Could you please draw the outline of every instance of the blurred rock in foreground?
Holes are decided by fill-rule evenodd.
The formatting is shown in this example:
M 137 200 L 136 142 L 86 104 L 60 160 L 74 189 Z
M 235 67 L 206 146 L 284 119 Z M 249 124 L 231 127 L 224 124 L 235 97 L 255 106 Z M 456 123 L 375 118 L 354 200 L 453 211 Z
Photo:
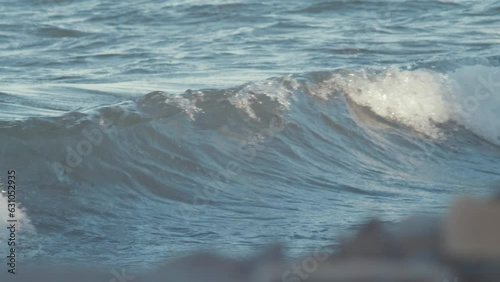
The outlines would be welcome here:
M 413 217 L 396 224 L 387 224 L 374 220 L 366 224 L 352 237 L 342 241 L 337 251 L 319 250 L 297 261 L 291 262 L 283 257 L 281 248 L 274 245 L 260 255 L 246 260 L 235 260 L 204 253 L 193 255 L 168 263 L 158 270 L 148 274 L 134 276 L 122 270 L 106 273 L 86 270 L 49 272 L 45 270 L 30 272 L 24 268 L 16 275 L 0 273 L 0 281 L 41 282 L 78 281 L 127 282 L 150 282 L 161 281 L 184 282 L 295 282 L 303 281 L 316 282 L 500 282 L 500 199 L 484 200 L 472 198 L 462 198 L 454 203 L 447 215 L 441 218 L 425 217 Z

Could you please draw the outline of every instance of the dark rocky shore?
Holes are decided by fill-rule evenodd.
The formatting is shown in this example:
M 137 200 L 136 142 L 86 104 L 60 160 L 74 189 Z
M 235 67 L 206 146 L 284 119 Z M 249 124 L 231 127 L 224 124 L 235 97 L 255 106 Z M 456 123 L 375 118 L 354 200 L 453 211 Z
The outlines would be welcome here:
M 297 282 L 301 281 L 320 282 L 488 282 L 500 282 L 500 198 L 489 199 L 461 198 L 455 202 L 443 217 L 411 217 L 396 225 L 391 225 L 374 220 L 364 225 L 350 238 L 343 240 L 334 252 L 330 247 L 321 248 L 297 261 L 289 261 L 283 256 L 280 246 L 271 246 L 259 256 L 245 260 L 234 260 L 205 253 L 197 254 L 168 263 L 163 267 L 152 273 L 134 276 L 126 272 L 115 271 L 111 273 L 97 272 L 80 270 L 76 271 L 57 272 L 38 271 L 30 273 L 24 268 L 21 273 L 14 275 L 0 274 L 0 281 L 91 281 L 114 282 L 136 281 L 211 282 Z

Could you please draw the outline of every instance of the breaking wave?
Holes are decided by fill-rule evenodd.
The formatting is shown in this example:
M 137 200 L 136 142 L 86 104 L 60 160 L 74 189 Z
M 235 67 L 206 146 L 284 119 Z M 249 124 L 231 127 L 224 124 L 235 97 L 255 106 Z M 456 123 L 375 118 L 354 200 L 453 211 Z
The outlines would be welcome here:
M 340 70 L 279 77 L 225 89 L 189 90 L 182 94 L 173 94 L 157 91 L 131 101 L 71 112 L 59 117 L 37 117 L 0 122 L 0 151 L 11 167 L 22 169 L 21 189 L 26 189 L 20 200 L 31 208 L 18 214 L 26 219 L 31 213 L 38 233 L 54 234 L 32 244 L 41 248 L 40 257 L 52 247 L 83 254 L 90 252 L 92 243 L 75 249 L 72 244 L 59 244 L 58 238 L 101 240 L 115 237 L 110 234 L 151 217 L 178 223 L 189 221 L 202 225 L 207 218 L 200 214 L 201 210 L 218 210 L 220 220 L 239 214 L 267 218 L 279 199 L 291 213 L 302 204 L 310 206 L 327 193 L 337 193 L 334 199 L 339 213 L 343 206 L 366 205 L 366 198 L 346 198 L 347 194 L 369 197 L 398 196 L 384 200 L 420 198 L 430 191 L 448 191 L 478 185 L 496 185 L 499 177 L 500 115 L 500 75 L 498 67 L 475 65 L 442 71 L 420 68 L 413 69 L 392 67 L 386 69 Z M 155 233 L 159 223 L 146 230 L 129 229 L 118 244 L 133 245 L 134 234 Z M 104 229 L 95 227 L 107 224 L 110 219 L 124 223 Z M 459 174 L 463 168 L 471 168 L 476 174 Z M 380 202 L 373 209 L 385 207 Z

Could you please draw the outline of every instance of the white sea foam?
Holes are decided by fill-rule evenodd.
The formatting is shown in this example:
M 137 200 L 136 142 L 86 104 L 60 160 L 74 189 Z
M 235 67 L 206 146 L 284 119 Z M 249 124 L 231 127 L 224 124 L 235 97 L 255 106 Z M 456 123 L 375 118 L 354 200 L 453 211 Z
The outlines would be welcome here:
M 229 100 L 229 102 L 239 109 L 243 111 L 251 118 L 255 120 L 259 120 L 259 117 L 252 107 L 253 103 L 257 102 L 258 98 L 255 95 L 265 95 L 274 101 L 277 101 L 283 108 L 289 108 L 291 103 L 290 100 L 293 99 L 293 91 L 299 87 L 299 83 L 290 76 L 284 76 L 281 81 L 273 80 L 267 80 L 259 82 L 250 83 L 246 85 L 236 93 Z M 290 84 L 285 88 L 284 83 Z
M 500 68 L 496 67 L 478 66 L 469 66 L 457 70 L 449 75 L 456 85 L 452 94 L 449 98 L 449 102 L 453 107 L 454 119 L 472 132 L 495 144 L 500 145 Z
M 375 113 L 387 119 L 401 123 L 414 129 L 432 138 L 442 138 L 443 134 L 436 125 L 454 121 L 464 126 L 468 130 L 495 144 L 500 144 L 500 76 L 498 68 L 485 66 L 466 66 L 449 73 L 438 73 L 434 71 L 424 69 L 408 71 L 395 68 L 390 68 L 382 72 L 365 71 L 347 74 L 335 74 L 329 81 L 329 85 L 334 85 L 336 89 L 346 94 L 357 104 L 368 107 Z
M 381 73 L 372 73 L 368 71 L 363 71 L 359 73 L 351 73 L 347 75 L 336 75 L 332 78 L 339 89 L 346 93 L 355 102 L 360 105 L 368 107 L 377 114 L 385 118 L 396 121 L 411 127 L 420 132 L 435 138 L 439 137 L 440 133 L 434 123 L 443 123 L 449 120 L 451 115 L 449 108 L 444 98 L 447 90 L 446 83 L 446 76 L 426 70 L 408 71 L 400 70 L 396 68 L 391 68 Z
M 19 206 L 19 203 L 17 203 L 15 213 L 15 217 L 13 218 L 9 217 L 8 204 L 8 200 L 5 195 L 5 191 L 1 191 L 0 194 L 0 248 L 3 248 L 7 246 L 6 240 L 9 238 L 9 230 L 7 229 L 8 225 L 7 220 L 12 219 L 17 219 L 16 228 L 16 236 L 19 236 L 20 232 L 36 232 L 30 220 L 26 214 L 26 211 Z

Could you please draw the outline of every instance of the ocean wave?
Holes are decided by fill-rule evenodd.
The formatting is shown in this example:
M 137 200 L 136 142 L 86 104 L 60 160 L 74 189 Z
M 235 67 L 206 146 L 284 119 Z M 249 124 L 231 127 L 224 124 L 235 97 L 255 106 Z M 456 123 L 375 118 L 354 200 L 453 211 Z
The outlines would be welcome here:
M 233 143 L 250 138 L 257 132 L 268 127 L 273 118 L 280 118 L 289 125 L 285 145 L 300 140 L 304 145 L 319 142 L 342 142 L 342 146 L 352 147 L 348 144 L 373 142 L 371 128 L 378 129 L 377 134 L 392 134 L 396 131 L 405 138 L 430 138 L 431 142 L 441 142 L 448 139 L 454 139 L 461 130 L 465 130 L 492 144 L 500 145 L 500 129 L 498 121 L 500 117 L 500 76 L 498 67 L 474 65 L 462 67 L 446 72 L 439 72 L 428 69 L 404 69 L 393 67 L 381 70 L 365 69 L 358 71 L 340 70 L 274 78 L 225 89 L 189 90 L 180 95 L 156 91 L 134 100 L 112 105 L 101 106 L 68 113 L 62 116 L 28 118 L 0 122 L 0 129 L 9 137 L 1 141 L 6 152 L 13 146 L 25 145 L 48 162 L 64 163 L 68 154 L 78 153 L 76 146 L 82 142 L 80 150 L 85 150 L 92 145 L 117 156 L 133 149 L 148 151 L 155 149 L 168 155 L 177 155 L 182 159 L 190 159 L 193 163 L 203 164 L 203 157 L 214 159 L 216 154 L 209 148 L 204 153 L 202 147 L 215 144 Z M 190 146 L 192 151 L 200 150 L 199 155 L 175 151 L 180 143 Z M 92 157 L 98 161 L 105 161 L 112 165 L 113 161 Z M 91 138 L 99 138 L 99 146 L 92 142 Z M 344 136 L 355 140 L 339 140 Z M 112 128 L 107 134 L 105 127 Z
M 472 65 L 441 72 L 423 68 L 407 69 L 393 67 L 381 70 L 367 69 L 358 71 L 342 70 L 278 77 L 224 89 L 187 90 L 183 95 L 156 91 L 133 100 L 70 112 L 60 116 L 33 117 L 0 122 L 0 152 L 9 162 L 9 166 L 23 168 L 24 186 L 36 187 L 36 198 L 25 198 L 31 208 L 18 213 L 27 221 L 30 213 L 37 213 L 33 227 L 46 233 L 62 229 L 68 237 L 83 234 L 79 227 L 69 224 L 67 215 L 57 211 L 69 211 L 83 227 L 86 222 L 129 214 L 131 219 L 145 217 L 148 210 L 138 210 L 133 207 L 150 201 L 168 206 L 168 220 L 195 221 L 204 219 L 197 213 L 214 208 L 248 214 L 247 208 L 272 209 L 277 200 L 293 203 L 301 195 L 324 190 L 356 197 L 380 197 L 386 195 L 420 196 L 448 189 L 438 184 L 453 177 L 455 190 L 464 181 L 481 180 L 482 185 L 493 185 L 498 179 L 499 112 L 500 104 L 498 67 Z M 456 175 L 464 167 L 470 167 L 479 175 Z M 337 204 L 346 206 L 360 204 L 354 200 L 338 196 L 349 202 Z M 49 201 L 55 203 L 45 214 L 36 212 L 47 210 L 44 203 Z M 66 199 L 55 202 L 62 194 Z
M 366 70 L 344 74 L 335 74 L 327 83 L 333 85 L 337 89 L 345 93 L 357 104 L 370 108 L 373 112 L 382 117 L 408 126 L 430 137 L 437 138 L 444 138 L 438 125 L 456 121 L 467 129 L 494 144 L 500 144 L 500 128 L 498 122 L 500 115 L 498 109 L 500 105 L 500 72 L 498 67 L 480 66 L 467 66 L 445 73 L 439 73 L 428 69 L 404 70 L 396 68 L 390 68 L 380 72 L 371 72 Z

